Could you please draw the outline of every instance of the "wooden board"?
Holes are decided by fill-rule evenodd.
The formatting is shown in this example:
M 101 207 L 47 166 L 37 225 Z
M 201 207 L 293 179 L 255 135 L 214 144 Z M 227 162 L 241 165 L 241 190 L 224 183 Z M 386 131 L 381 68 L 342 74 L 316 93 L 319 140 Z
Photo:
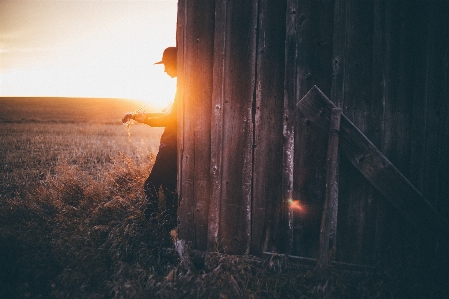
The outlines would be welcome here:
M 192 1 L 178 1 L 178 38 L 178 101 L 179 105 L 178 122 L 179 129 L 178 140 L 179 155 L 178 188 L 180 203 L 178 214 L 180 225 L 180 237 L 191 242 L 195 249 L 206 250 L 207 242 L 209 203 L 211 190 L 210 173 L 211 112 L 213 53 L 214 19 L 214 2 L 203 0 L 196 0 Z
M 373 47 L 373 13 L 374 5 L 365 1 L 349 0 L 336 0 L 335 11 L 333 57 L 332 61 L 333 71 L 332 90 L 330 94 L 317 84 L 325 94 L 329 95 L 331 100 L 366 135 L 376 144 L 380 143 L 380 136 L 379 123 L 382 118 L 382 101 L 373 99 L 372 82 L 373 56 L 375 55 Z M 339 225 L 342 229 L 338 231 L 337 240 L 339 249 L 336 253 L 338 259 L 358 263 L 371 263 L 375 258 L 375 239 L 378 214 L 378 207 L 380 199 L 374 187 L 345 159 L 341 159 L 339 167 L 342 191 L 339 195 L 341 205 L 339 207 Z
M 271 236 L 280 229 L 277 221 L 280 214 L 280 208 L 282 204 L 282 136 L 284 73 L 285 19 L 286 0 L 264 0 L 259 2 L 257 54 L 255 102 L 253 103 L 254 125 L 253 166 L 251 234 L 251 243 L 250 254 L 259 255 L 264 251 L 273 250 Z
M 285 204 L 289 202 L 300 202 L 308 211 L 304 213 L 285 205 L 282 219 L 287 218 L 288 228 L 288 239 L 285 248 L 288 253 L 305 257 L 317 258 L 319 247 L 319 234 L 324 196 L 325 168 L 327 137 L 317 138 L 313 127 L 309 127 L 300 116 L 295 113 L 295 107 L 297 103 L 313 85 L 319 85 L 327 92 L 331 90 L 332 78 L 332 45 L 333 23 L 333 5 L 328 1 L 322 1 L 308 0 L 304 1 L 288 0 L 287 5 L 287 21 L 285 91 L 284 134 L 284 189 L 283 193 Z
M 252 0 L 236 1 L 216 0 L 215 5 L 215 34 L 214 77 L 213 84 L 211 146 L 212 192 L 212 202 L 209 218 L 210 221 L 208 247 L 216 245 L 225 252 L 239 254 L 249 253 L 251 228 L 251 213 L 254 123 L 253 104 L 254 99 L 257 15 L 258 1 Z

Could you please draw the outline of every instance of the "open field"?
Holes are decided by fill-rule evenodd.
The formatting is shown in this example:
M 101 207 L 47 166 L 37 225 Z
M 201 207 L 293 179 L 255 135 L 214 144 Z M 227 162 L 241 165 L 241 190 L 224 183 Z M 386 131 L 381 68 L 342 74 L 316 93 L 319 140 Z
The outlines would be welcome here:
M 54 173 L 54 167 L 62 163 L 66 163 L 70 165 L 76 165 L 81 169 L 93 175 L 101 175 L 101 171 L 104 167 L 113 162 L 113 159 L 122 154 L 132 159 L 137 163 L 142 163 L 150 160 L 150 155 L 157 153 L 160 134 L 161 130 L 141 125 L 131 125 L 129 137 L 125 126 L 120 124 L 68 123 L 0 123 L 0 171 L 1 181 L 0 194 L 5 194 L 22 189 L 23 185 L 19 188 L 18 183 L 26 184 L 44 179 L 48 175 Z
M 139 101 L 133 101 L 121 99 L 93 98 L 85 98 L 29 97 L 0 97 L 0 123 L 11 122 L 15 123 L 20 122 L 34 123 L 36 122 L 65 123 L 69 122 L 76 123 L 86 122 L 119 124 L 121 119 L 126 112 L 134 111 L 145 106 L 143 109 L 150 113 L 152 108 Z
M 0 179 L 0 195 L 4 195 L 23 191 L 25 185 L 38 182 L 54 172 L 55 167 L 62 163 L 78 166 L 82 170 L 93 175 L 100 175 L 103 168 L 111 164 L 116 157 L 123 155 L 132 159 L 137 163 L 149 163 L 151 154 L 157 153 L 162 128 L 153 128 L 139 124 L 131 125 L 129 129 L 120 122 L 121 118 L 126 112 L 135 110 L 141 107 L 142 103 L 110 99 L 25 98 L 0 98 Z

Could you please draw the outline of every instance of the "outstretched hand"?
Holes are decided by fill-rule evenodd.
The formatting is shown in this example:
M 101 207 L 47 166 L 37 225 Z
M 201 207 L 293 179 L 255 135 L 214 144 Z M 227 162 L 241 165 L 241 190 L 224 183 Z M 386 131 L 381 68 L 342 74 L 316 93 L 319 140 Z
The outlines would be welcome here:
M 133 117 L 133 121 L 134 120 L 140 123 L 144 123 L 147 117 L 146 116 L 144 113 L 135 113 Z
M 130 121 L 130 120 L 134 120 L 140 123 L 144 123 L 145 119 L 146 119 L 146 115 L 143 113 L 126 113 L 122 120 L 122 123 L 126 123 Z

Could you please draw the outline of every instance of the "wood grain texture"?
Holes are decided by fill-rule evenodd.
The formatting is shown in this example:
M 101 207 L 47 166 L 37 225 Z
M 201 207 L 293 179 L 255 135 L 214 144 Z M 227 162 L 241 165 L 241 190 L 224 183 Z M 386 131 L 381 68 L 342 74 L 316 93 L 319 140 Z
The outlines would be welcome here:
M 180 205 L 178 214 L 180 223 L 180 237 L 190 241 L 195 248 L 203 250 L 207 248 L 208 217 L 211 188 L 210 175 L 211 112 L 212 84 L 214 20 L 214 13 L 215 7 L 213 2 L 201 0 L 178 2 L 178 67 L 179 111 L 179 177 L 180 183 L 178 188 Z

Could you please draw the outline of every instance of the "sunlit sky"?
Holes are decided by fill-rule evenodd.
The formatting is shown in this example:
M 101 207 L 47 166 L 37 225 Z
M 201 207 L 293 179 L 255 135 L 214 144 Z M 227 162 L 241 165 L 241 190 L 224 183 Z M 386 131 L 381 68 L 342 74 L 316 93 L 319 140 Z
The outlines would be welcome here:
M 163 65 L 152 65 L 161 59 L 163 50 L 168 46 L 175 46 L 177 0 L 0 0 L 0 96 L 51 96 L 74 97 L 107 97 L 139 100 L 153 104 L 157 108 L 163 108 L 173 100 L 175 91 L 176 81 L 165 74 Z

